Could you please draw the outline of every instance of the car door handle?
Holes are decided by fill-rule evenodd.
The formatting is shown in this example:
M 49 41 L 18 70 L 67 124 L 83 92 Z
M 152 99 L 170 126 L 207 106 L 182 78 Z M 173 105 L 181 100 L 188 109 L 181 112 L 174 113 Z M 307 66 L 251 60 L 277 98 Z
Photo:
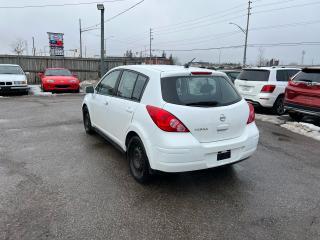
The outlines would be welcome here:
M 131 115 L 133 112 L 132 108 L 128 107 L 126 110 L 126 112 L 130 113 Z

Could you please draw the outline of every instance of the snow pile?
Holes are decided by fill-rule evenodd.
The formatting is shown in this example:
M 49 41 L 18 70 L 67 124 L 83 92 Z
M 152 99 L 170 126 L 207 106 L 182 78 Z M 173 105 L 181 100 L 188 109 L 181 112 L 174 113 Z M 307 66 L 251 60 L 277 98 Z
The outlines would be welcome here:
M 40 85 L 29 85 L 29 92 L 31 95 L 38 96 L 52 96 L 52 93 L 50 92 L 42 92 Z
M 284 122 L 286 121 L 279 116 L 267 115 L 259 114 L 255 114 L 255 118 L 258 120 L 259 120 L 272 123 L 279 125 L 286 123 Z
M 293 122 L 290 118 L 290 117 L 286 115 L 280 116 L 268 115 L 260 114 L 256 114 L 256 119 L 259 120 L 266 122 L 272 123 L 278 125 L 291 131 L 320 141 L 320 127 L 310 123 L 300 122 Z
M 313 138 L 320 141 L 320 127 L 318 127 L 314 125 L 309 123 L 299 122 L 288 122 L 286 123 L 281 125 L 281 127 L 283 127 L 293 132 L 306 136 Z

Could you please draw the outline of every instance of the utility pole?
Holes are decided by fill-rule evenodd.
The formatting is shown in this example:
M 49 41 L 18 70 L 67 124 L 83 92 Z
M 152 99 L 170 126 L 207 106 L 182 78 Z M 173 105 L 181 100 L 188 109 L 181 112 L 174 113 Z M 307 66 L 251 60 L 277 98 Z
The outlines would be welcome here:
M 245 34 L 246 34 L 245 39 L 244 55 L 243 62 L 243 67 L 247 66 L 246 65 L 247 55 L 246 57 L 247 53 L 247 48 L 248 36 L 249 24 L 251 12 L 251 3 L 253 3 L 249 0 L 248 2 L 248 6 L 247 21 L 246 29 Z
M 33 43 L 32 52 L 33 56 L 35 56 L 35 52 L 36 52 L 35 46 L 34 37 L 32 37 L 32 45 Z
M 80 58 L 82 58 L 82 32 L 81 19 L 79 19 L 79 26 L 80 40 Z
M 150 59 L 150 63 L 151 65 L 152 55 L 152 47 L 153 33 L 152 28 L 150 28 L 150 47 L 149 45 L 150 49 L 149 48 L 150 52 L 149 55 Z
M 100 72 L 100 77 L 102 77 L 103 76 L 105 71 L 104 64 L 104 13 L 105 9 L 103 4 L 97 4 L 97 9 L 101 11 L 101 50 L 100 57 L 101 55 Z

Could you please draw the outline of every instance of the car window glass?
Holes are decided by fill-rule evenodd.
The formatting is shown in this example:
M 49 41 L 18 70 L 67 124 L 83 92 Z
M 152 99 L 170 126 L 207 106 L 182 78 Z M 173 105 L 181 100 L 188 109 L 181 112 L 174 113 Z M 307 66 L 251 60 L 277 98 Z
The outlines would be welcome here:
M 103 78 L 103 79 L 98 85 L 96 89 L 98 94 L 105 95 L 114 95 L 116 83 L 118 79 L 120 72 L 121 71 L 113 71 Z
M 290 78 L 297 74 L 299 71 L 300 70 L 289 70 L 287 71 L 288 73 L 288 77 Z
M 320 70 L 302 70 L 294 79 L 294 81 L 300 81 L 309 82 L 313 82 L 320 83 Z
M 135 85 L 134 90 L 132 95 L 132 99 L 135 100 L 140 100 L 143 92 L 143 90 L 147 81 L 147 77 L 140 75 L 139 75 Z
M 237 92 L 227 79 L 223 77 L 219 76 L 211 76 L 209 77 L 170 77 L 161 79 L 161 87 L 163 99 L 167 102 L 180 105 L 209 107 L 229 105 L 241 100 L 241 98 Z
M 238 77 L 238 79 L 242 80 L 251 81 L 268 81 L 270 72 L 269 70 L 263 70 L 257 69 L 259 70 L 251 69 L 245 69 L 243 70 L 242 70 Z
M 276 75 L 277 81 L 286 82 L 290 79 L 287 78 L 289 78 L 287 72 L 287 70 L 278 70 Z
M 130 71 L 124 71 L 121 77 L 121 80 L 118 88 L 118 92 L 117 95 L 121 97 L 127 98 L 131 98 L 135 84 L 136 80 L 137 80 L 138 74 Z

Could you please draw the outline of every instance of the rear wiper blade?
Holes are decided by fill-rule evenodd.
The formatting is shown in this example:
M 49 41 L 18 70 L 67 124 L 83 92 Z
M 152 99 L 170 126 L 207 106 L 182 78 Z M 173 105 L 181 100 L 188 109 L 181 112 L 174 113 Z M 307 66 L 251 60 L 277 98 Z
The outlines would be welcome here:
M 188 103 L 185 105 L 190 106 L 215 106 L 220 103 L 216 101 L 201 101 L 199 102 Z

